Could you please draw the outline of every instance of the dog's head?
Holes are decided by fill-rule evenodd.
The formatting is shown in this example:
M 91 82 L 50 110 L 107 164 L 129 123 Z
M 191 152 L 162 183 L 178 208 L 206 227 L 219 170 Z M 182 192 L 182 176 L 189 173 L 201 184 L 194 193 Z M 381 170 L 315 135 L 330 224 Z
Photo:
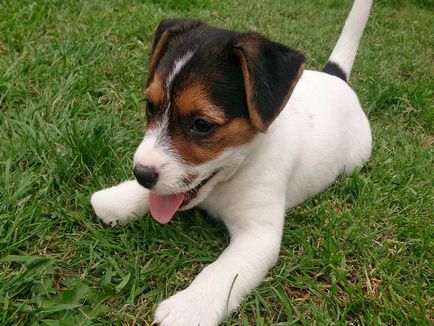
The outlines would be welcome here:
M 139 183 L 150 190 L 150 204 L 151 212 L 158 222 L 167 223 L 178 208 L 189 208 L 203 200 L 215 184 L 230 177 L 244 160 L 257 133 L 264 133 L 286 104 L 303 70 L 304 57 L 297 52 L 267 39 L 256 33 L 241 33 L 215 28 L 198 21 L 183 19 L 168 19 L 161 21 L 155 32 L 145 93 L 146 103 L 147 128 L 145 136 L 134 156 L 134 173 Z

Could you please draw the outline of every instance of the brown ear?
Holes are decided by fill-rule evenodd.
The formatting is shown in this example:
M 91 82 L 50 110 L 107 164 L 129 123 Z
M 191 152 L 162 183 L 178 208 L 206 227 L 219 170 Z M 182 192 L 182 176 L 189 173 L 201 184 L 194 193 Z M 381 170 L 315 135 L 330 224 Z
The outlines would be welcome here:
M 258 131 L 265 132 L 285 106 L 304 68 L 305 57 L 296 51 L 279 44 L 271 41 L 256 33 L 242 33 L 237 36 L 235 40 L 235 53 L 239 57 L 244 80 L 246 96 L 250 119 L 252 124 Z
M 156 66 L 166 50 L 168 45 L 169 39 L 204 24 L 200 21 L 187 19 L 177 18 L 162 19 L 154 33 L 151 56 L 148 71 L 148 78 L 147 87 L 153 78 Z

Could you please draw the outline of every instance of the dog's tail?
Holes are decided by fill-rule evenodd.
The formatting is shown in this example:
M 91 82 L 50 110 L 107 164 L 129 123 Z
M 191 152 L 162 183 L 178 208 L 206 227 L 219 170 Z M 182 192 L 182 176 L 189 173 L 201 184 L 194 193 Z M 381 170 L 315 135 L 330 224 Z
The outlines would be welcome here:
M 351 10 L 344 25 L 343 30 L 333 51 L 326 65 L 323 69 L 323 72 L 336 76 L 346 81 L 348 81 L 355 58 L 359 43 L 368 19 L 370 10 L 372 4 L 372 0 L 355 0 Z

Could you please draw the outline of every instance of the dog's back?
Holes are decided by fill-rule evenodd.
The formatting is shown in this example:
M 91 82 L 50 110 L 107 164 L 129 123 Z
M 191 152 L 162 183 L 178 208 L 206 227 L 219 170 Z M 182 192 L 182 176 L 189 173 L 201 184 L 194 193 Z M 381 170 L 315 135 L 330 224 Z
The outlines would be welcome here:
M 294 207 L 309 197 L 321 192 L 334 182 L 339 175 L 343 173 L 350 175 L 356 166 L 364 164 L 369 158 L 371 152 L 372 142 L 371 131 L 368 120 L 362 109 L 357 96 L 350 86 L 340 79 L 317 71 L 305 71 L 290 100 L 281 117 L 281 123 L 289 137 L 285 138 L 286 146 L 291 149 L 295 146 L 299 148 L 299 154 L 296 168 L 292 168 L 292 174 L 288 175 L 287 202 L 287 207 Z M 299 134 L 287 131 L 294 128 Z M 301 143 L 295 145 L 296 141 Z

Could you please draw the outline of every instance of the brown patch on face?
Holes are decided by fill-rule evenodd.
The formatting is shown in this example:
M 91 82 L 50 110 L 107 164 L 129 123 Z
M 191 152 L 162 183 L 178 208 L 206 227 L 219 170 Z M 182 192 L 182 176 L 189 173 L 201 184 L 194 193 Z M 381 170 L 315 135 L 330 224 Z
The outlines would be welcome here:
M 175 105 L 180 115 L 185 117 L 197 115 L 202 117 L 206 120 L 218 124 L 224 124 L 226 120 L 224 112 L 218 107 L 212 103 L 208 94 L 205 90 L 204 85 L 196 84 L 185 87 L 176 97 L 175 100 Z
M 200 140 L 196 141 L 187 137 L 178 129 L 175 133 L 173 139 L 173 143 L 176 150 L 184 161 L 194 164 L 201 164 L 216 158 L 226 149 L 238 146 L 246 143 L 252 140 L 252 139 L 257 132 L 253 127 L 248 119 L 242 118 L 234 118 L 222 126 L 218 126 L 214 132 Z
M 155 75 L 152 81 L 149 86 L 145 91 L 145 97 L 149 99 L 155 106 L 162 105 L 163 102 L 165 97 L 164 87 L 163 84 L 162 79 L 159 74 L 155 74 Z
M 168 41 L 169 39 L 169 34 L 167 31 L 162 33 L 161 38 L 159 38 L 155 36 L 153 42 L 152 49 L 153 49 L 148 69 L 148 80 L 147 85 L 148 87 L 149 83 L 153 81 L 154 77 L 155 70 L 158 63 L 158 62 L 163 55 L 166 50 Z
M 173 142 L 175 149 L 184 161 L 194 164 L 201 164 L 214 159 L 226 149 L 244 144 L 250 141 L 256 133 L 255 129 L 248 118 L 237 117 L 233 118 L 229 118 L 225 113 L 223 109 L 213 103 L 211 97 L 207 91 L 206 86 L 197 81 L 183 87 L 181 91 L 177 92 L 174 101 L 174 106 L 180 118 L 181 125 L 174 126 Z M 215 125 L 215 129 L 207 135 L 201 136 L 193 136 L 190 132 L 190 124 L 193 124 L 195 119 L 202 119 Z

